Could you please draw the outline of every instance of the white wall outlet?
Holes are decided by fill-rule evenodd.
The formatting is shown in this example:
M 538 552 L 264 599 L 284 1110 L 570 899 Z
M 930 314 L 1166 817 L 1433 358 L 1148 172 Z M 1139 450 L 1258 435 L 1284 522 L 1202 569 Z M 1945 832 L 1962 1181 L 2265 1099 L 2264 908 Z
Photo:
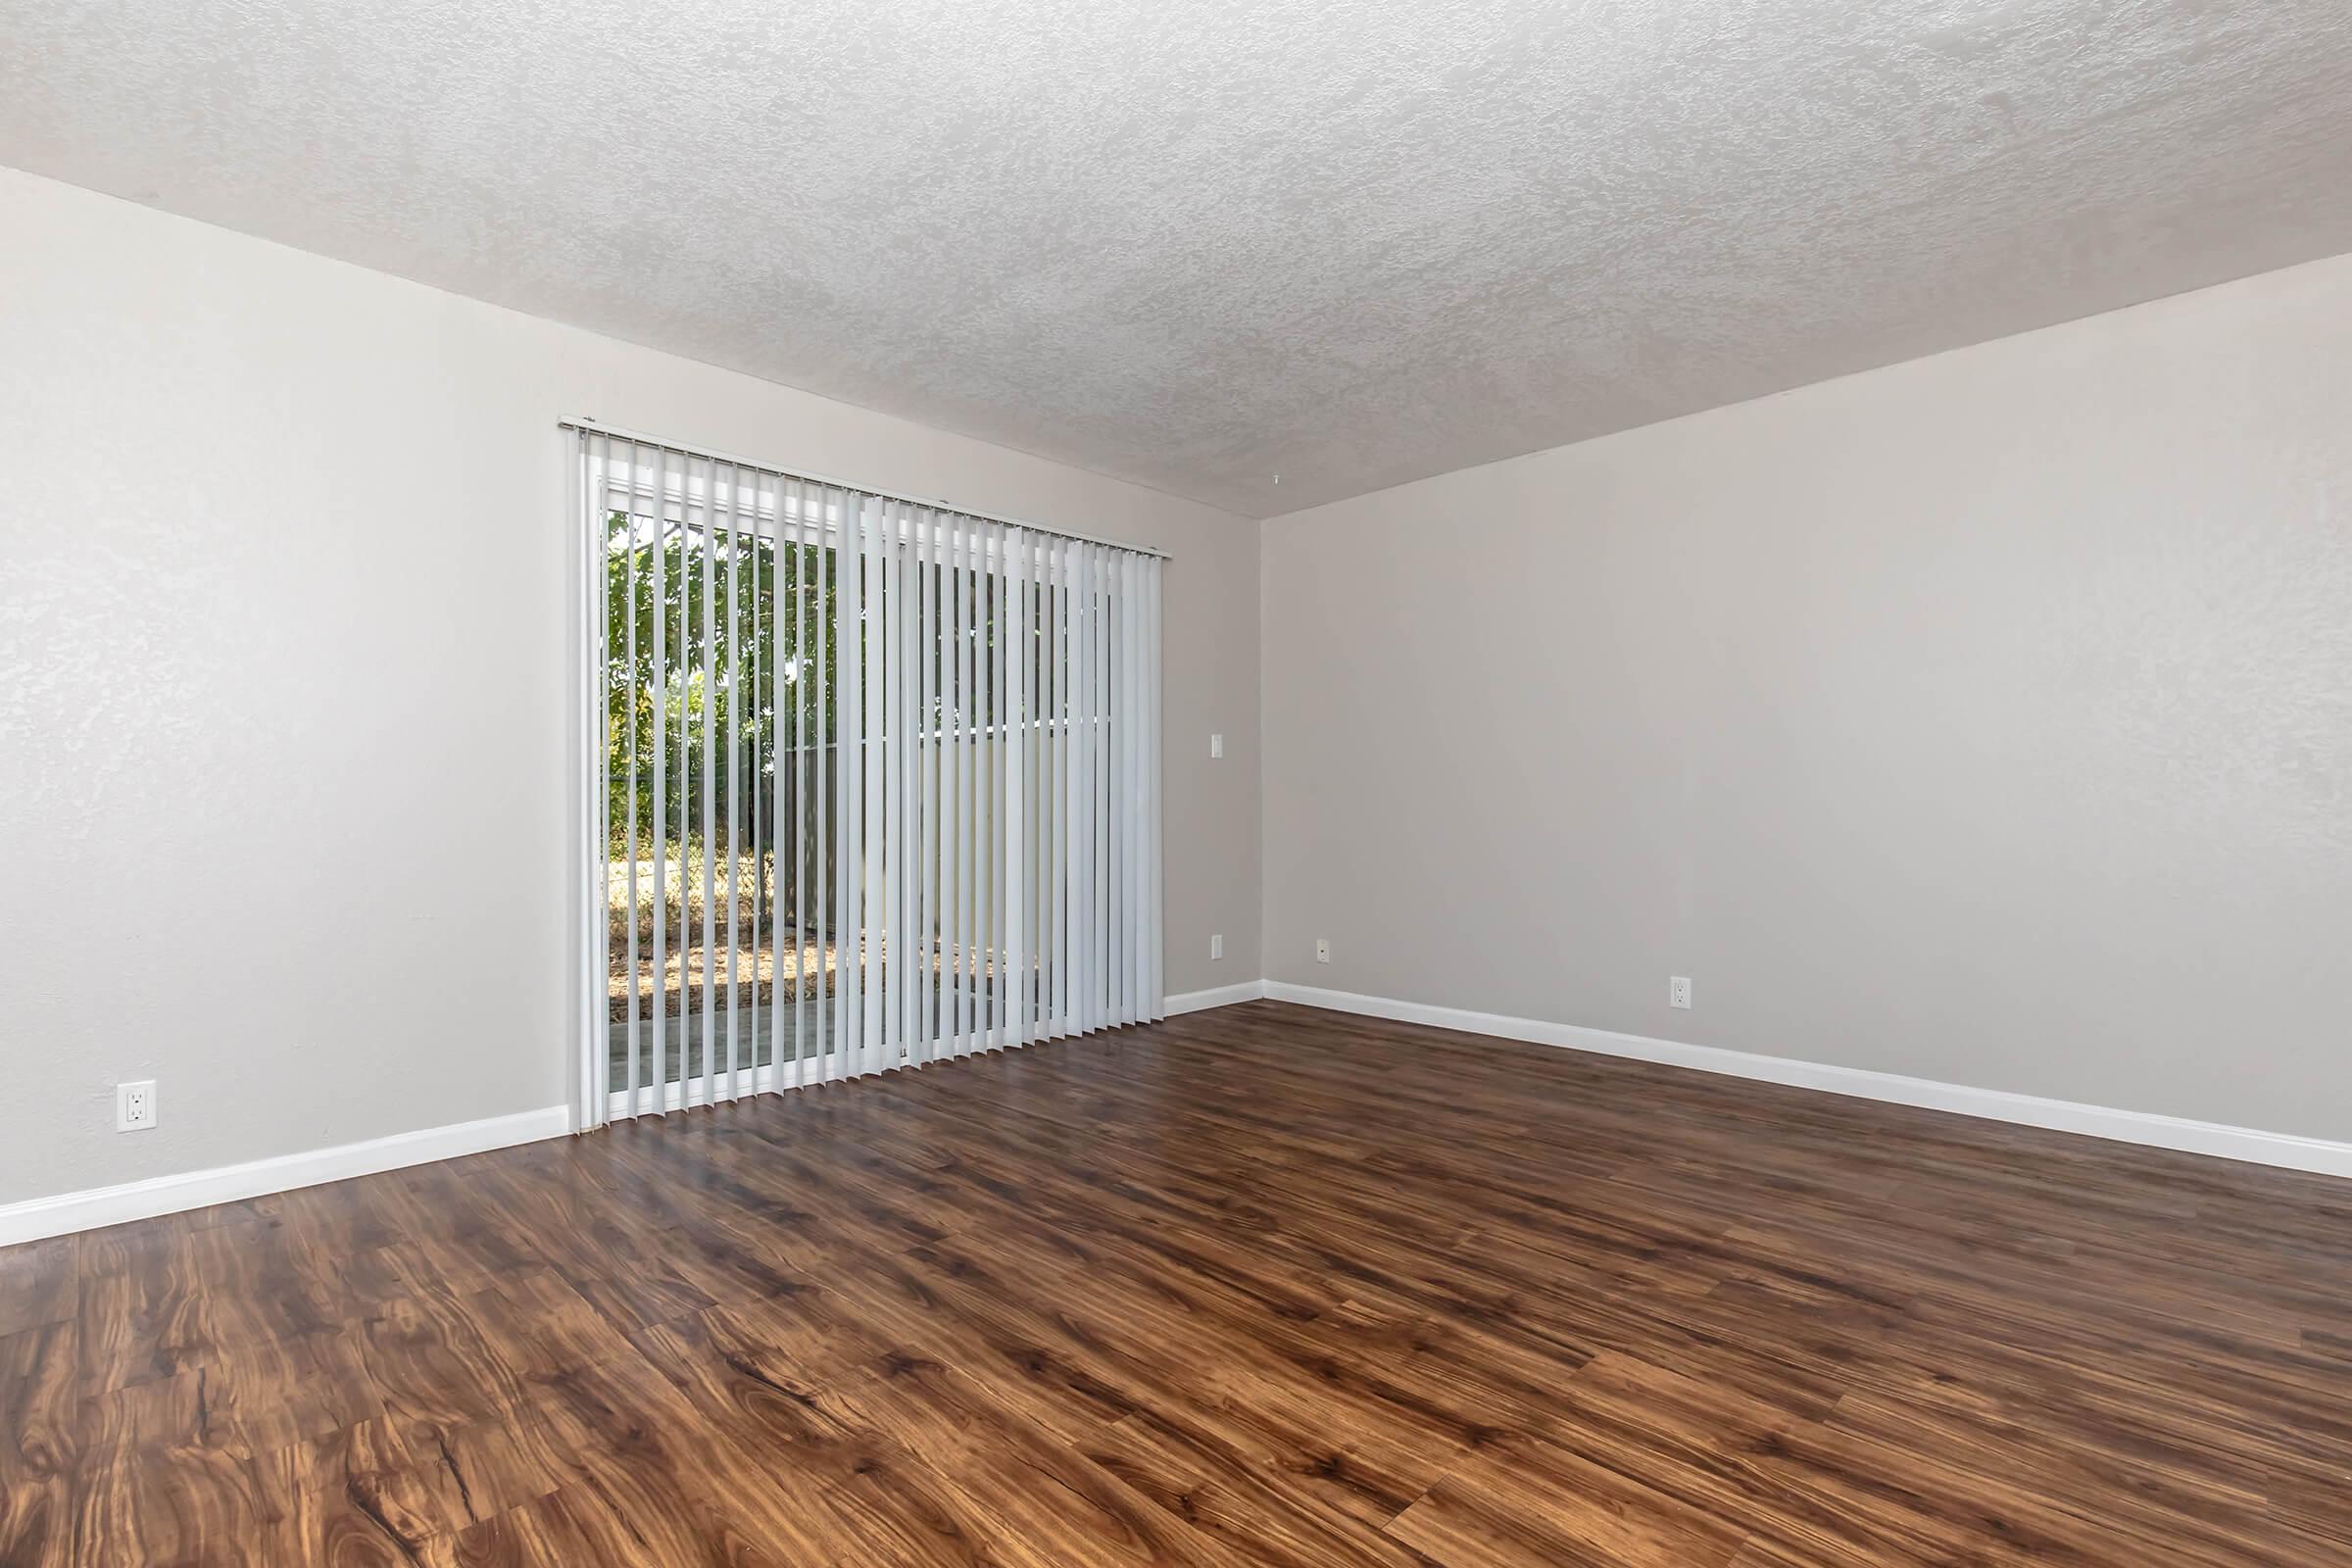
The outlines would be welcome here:
M 118 1132 L 152 1129 L 156 1124 L 156 1082 L 151 1080 L 117 1084 L 117 1128 Z
M 1315 954 L 1316 961 L 1320 963 L 1329 963 L 1331 959 L 1331 942 L 1327 939 L 1317 939 L 1315 945 Z
M 1670 977 L 1669 1001 L 1672 1007 L 1682 1009 L 1692 1008 L 1692 980 L 1688 977 Z
M 1213 759 L 1222 759 L 1224 755 L 1224 741 L 1221 733 L 1212 733 L 1209 746 L 1209 756 Z
M 1224 942 L 1221 934 L 1212 934 L 1209 941 L 1209 956 L 1212 960 L 1221 960 L 1224 956 Z

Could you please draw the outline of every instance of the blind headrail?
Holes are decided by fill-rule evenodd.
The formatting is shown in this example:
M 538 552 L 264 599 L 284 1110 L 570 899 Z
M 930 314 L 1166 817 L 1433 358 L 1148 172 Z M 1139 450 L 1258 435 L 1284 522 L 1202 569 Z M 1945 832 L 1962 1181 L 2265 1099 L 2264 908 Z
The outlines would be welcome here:
M 585 416 L 559 419 L 559 427 L 662 449 L 693 458 L 753 469 L 770 475 L 913 505 L 942 509 L 955 514 L 1162 560 L 1173 559 L 1169 552 L 965 507 L 938 497 L 926 497 L 849 481 L 721 451 L 677 442 L 608 424 Z

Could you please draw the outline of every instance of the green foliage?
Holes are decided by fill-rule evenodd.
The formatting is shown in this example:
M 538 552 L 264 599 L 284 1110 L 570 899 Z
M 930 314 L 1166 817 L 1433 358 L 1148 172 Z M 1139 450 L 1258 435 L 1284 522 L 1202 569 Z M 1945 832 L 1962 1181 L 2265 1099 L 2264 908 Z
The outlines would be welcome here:
M 659 783 L 672 839 L 678 834 L 682 802 L 696 837 L 701 833 L 706 738 L 714 824 L 735 820 L 747 838 L 756 806 L 764 820 L 772 817 L 778 746 L 824 747 L 835 736 L 832 583 L 821 550 L 662 524 L 614 512 L 607 517 L 608 626 L 607 711 L 610 822 L 613 845 L 625 845 L 633 808 L 641 853 L 649 849 Z M 829 754 L 819 750 L 814 760 L 829 767 Z M 820 642 L 824 681 L 816 680 Z

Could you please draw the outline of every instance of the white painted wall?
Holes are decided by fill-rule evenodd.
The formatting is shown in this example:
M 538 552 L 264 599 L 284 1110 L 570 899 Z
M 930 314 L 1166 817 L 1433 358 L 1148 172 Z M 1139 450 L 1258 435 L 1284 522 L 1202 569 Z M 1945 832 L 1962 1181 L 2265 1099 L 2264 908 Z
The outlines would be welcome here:
M 1275 979 L 2322 1137 L 2352 1128 L 2352 258 L 2320 264 L 1299 514 L 1266 524 L 21 174 L 0 171 L 0 1203 L 533 1109 L 564 1099 L 568 644 L 560 416 L 572 413 L 1174 551 L 1167 604 L 1169 990 Z M 161 1128 L 115 1135 L 111 1085 L 160 1080 Z M 1667 974 L 1696 977 L 1695 1011 L 1665 1007 Z
M 1175 552 L 1165 582 L 1168 989 L 1175 993 L 1247 977 L 1204 959 L 1212 929 L 1241 956 L 1257 952 L 1256 530 L 1199 505 L 36 178 L 0 170 L 0 1203 L 533 1109 L 565 1099 L 569 590 L 559 416 L 575 415 Z M 132 1136 L 113 1132 L 112 1085 L 157 1078 L 160 1127 Z M 1209 731 L 1227 735 L 1226 760 L 1206 760 Z
M 1300 513 L 1263 525 L 1266 972 L 1277 980 L 2323 1138 L 2352 1139 L 2352 259 L 2346 257 Z M 1694 1010 L 1668 1009 L 1669 974 L 1695 978 Z

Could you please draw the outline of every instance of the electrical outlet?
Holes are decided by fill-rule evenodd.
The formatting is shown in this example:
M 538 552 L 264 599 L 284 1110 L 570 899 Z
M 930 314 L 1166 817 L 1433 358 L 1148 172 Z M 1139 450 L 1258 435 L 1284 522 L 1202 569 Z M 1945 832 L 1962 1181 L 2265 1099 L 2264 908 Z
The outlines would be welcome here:
M 1212 960 L 1221 960 L 1224 956 L 1224 942 L 1221 934 L 1212 934 L 1209 943 L 1209 956 Z
M 1670 977 L 1670 1006 L 1680 1009 L 1689 1009 L 1692 1007 L 1692 982 L 1690 977 Z
M 1224 739 L 1221 733 L 1212 733 L 1210 740 L 1209 755 L 1211 759 L 1222 759 L 1224 755 Z
M 118 1132 L 152 1129 L 156 1124 L 156 1084 L 153 1080 L 120 1083 L 117 1087 L 117 1128 Z
M 1320 963 L 1329 963 L 1331 959 L 1331 942 L 1327 939 L 1317 939 L 1315 945 L 1315 954 L 1316 961 Z

